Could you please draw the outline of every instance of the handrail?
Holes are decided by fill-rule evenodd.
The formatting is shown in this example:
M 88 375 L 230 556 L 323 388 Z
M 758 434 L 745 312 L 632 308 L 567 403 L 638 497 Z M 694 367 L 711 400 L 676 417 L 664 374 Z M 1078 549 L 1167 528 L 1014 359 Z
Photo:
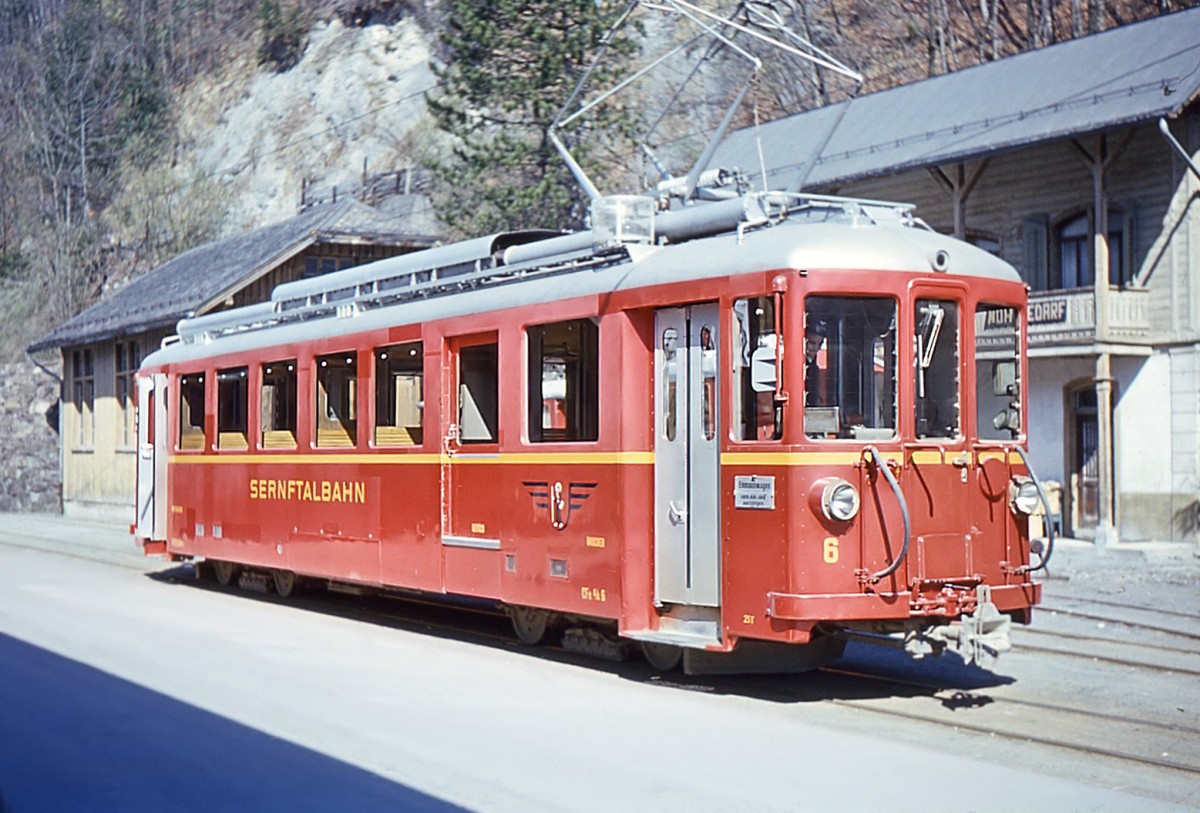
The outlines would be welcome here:
M 1045 511 L 1046 517 L 1047 544 L 1045 553 L 1041 558 L 1037 566 L 1025 565 L 1018 569 L 1018 573 L 1025 574 L 1035 572 L 1045 568 L 1053 553 L 1055 538 L 1054 525 L 1050 520 L 1051 510 L 1049 502 L 1040 480 L 1029 461 L 1025 451 L 1019 446 L 1013 446 L 1024 463 L 1034 484 Z
M 904 528 L 903 543 L 900 553 L 891 564 L 884 569 L 867 577 L 870 583 L 874 584 L 891 575 L 897 570 L 906 557 L 910 542 L 911 534 L 911 527 L 910 516 L 907 503 L 899 486 L 878 449 L 874 446 L 867 446 L 863 452 L 864 456 L 870 454 L 875 464 L 882 472 L 894 492 L 901 509 Z

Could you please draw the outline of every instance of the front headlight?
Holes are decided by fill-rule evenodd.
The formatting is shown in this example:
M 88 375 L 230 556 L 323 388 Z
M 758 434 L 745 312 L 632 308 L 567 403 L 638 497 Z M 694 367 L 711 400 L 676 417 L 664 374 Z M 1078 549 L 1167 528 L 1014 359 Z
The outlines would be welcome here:
M 1032 479 L 1022 476 L 1017 476 L 1010 482 L 1010 501 L 1015 511 L 1027 515 L 1032 514 L 1039 505 L 1040 499 L 1037 489 Z
M 837 521 L 845 522 L 854 518 L 859 510 L 860 500 L 857 490 L 849 483 L 839 478 L 832 478 L 823 488 L 821 504 L 823 512 L 827 518 Z

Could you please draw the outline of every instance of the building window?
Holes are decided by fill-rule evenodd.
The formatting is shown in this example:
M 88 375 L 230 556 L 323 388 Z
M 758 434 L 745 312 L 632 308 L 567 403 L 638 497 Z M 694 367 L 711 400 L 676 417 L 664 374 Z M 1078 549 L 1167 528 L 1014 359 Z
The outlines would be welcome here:
M 262 380 L 260 392 L 260 406 L 261 446 L 266 449 L 279 448 L 292 448 L 296 447 L 297 409 L 297 382 L 296 359 L 266 363 L 262 367 Z
M 94 442 L 94 355 L 92 349 L 73 350 L 71 363 L 72 379 L 72 399 L 75 410 L 77 425 L 75 444 L 76 449 L 92 449 Z
M 203 450 L 205 442 L 205 377 L 202 373 L 181 375 L 179 379 L 179 425 L 180 429 L 179 444 L 180 450 Z
M 317 364 L 316 423 L 317 447 L 346 447 L 355 446 L 357 442 L 357 361 L 355 351 L 347 352 L 320 357 L 316 360 Z
M 405 446 L 420 445 L 423 441 L 423 410 L 424 404 L 422 343 L 413 343 L 377 348 L 375 352 L 376 362 L 375 388 L 376 410 L 375 444 L 382 446 Z
M 1000 239 L 997 235 L 983 231 L 969 230 L 966 235 L 966 241 L 972 245 L 998 257 L 1003 257 L 1003 245 Z
M 331 273 L 355 266 L 359 263 L 353 258 L 316 255 L 305 256 L 305 265 L 302 278 L 311 278 Z
M 1096 280 L 1093 266 L 1094 250 L 1092 239 L 1094 228 L 1090 212 L 1077 215 L 1059 224 L 1055 231 L 1057 265 L 1051 278 L 1051 287 L 1066 289 L 1092 287 Z M 1120 209 L 1108 209 L 1108 222 L 1109 282 L 1113 285 L 1123 284 L 1127 281 L 1126 270 L 1126 219 Z
M 137 441 L 134 377 L 141 361 L 138 342 L 133 340 L 126 342 L 115 342 L 115 394 L 119 414 L 117 427 L 118 433 L 118 448 L 135 448 Z
M 598 437 L 598 327 L 590 318 L 530 327 L 527 332 L 529 355 L 528 383 L 529 436 L 530 442 L 581 441 L 595 441 Z
M 248 367 L 241 367 L 218 371 L 217 377 L 218 395 L 218 449 L 248 449 L 248 428 L 247 424 L 248 404 Z

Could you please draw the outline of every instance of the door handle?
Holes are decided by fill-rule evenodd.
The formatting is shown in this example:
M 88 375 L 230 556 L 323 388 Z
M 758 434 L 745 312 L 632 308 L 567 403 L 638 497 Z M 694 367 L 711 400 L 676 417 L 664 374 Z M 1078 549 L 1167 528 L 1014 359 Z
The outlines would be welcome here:
M 687 514 L 686 510 L 682 510 L 676 506 L 674 502 L 668 501 L 668 518 L 673 525 L 680 525 L 686 520 Z
M 971 456 L 965 452 L 955 457 L 951 461 L 954 466 L 960 468 L 961 481 L 964 483 L 968 482 L 968 471 L 971 461 Z
M 458 424 L 451 423 L 447 428 L 446 434 L 443 438 L 443 448 L 447 456 L 454 456 L 460 443 Z

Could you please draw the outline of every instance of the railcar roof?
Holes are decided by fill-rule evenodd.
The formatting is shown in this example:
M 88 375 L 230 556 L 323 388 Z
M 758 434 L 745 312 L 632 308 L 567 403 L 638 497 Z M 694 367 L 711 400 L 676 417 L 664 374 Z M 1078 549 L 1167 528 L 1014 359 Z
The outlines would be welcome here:
M 740 239 L 736 233 L 726 233 L 674 245 L 635 248 L 626 260 L 613 265 L 533 277 L 500 285 L 409 301 L 360 312 L 352 318 L 327 317 L 287 323 L 217 337 L 208 343 L 174 343 L 146 358 L 145 366 L 173 363 L 357 333 L 397 325 L 411 324 L 672 283 L 779 269 L 877 269 L 882 271 L 929 273 L 932 254 L 944 249 L 950 257 L 946 276 L 987 278 L 1020 282 L 1017 272 L 1002 260 L 971 245 L 923 228 L 894 224 L 791 221 L 747 232 Z

